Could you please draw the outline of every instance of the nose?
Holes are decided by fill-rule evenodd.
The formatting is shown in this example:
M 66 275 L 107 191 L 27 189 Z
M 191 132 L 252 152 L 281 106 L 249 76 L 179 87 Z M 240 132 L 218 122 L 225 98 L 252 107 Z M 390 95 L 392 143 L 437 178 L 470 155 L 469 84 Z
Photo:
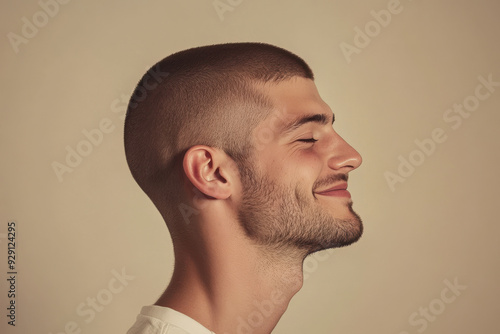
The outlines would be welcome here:
M 329 146 L 328 167 L 336 170 L 344 169 L 348 172 L 357 168 L 361 165 L 362 161 L 361 155 L 339 135 L 335 131 L 330 147 Z

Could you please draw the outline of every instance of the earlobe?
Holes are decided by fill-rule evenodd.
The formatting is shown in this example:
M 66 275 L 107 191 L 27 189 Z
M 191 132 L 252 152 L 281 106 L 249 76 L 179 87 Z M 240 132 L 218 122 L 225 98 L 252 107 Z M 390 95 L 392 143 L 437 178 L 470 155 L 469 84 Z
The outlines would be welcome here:
M 192 147 L 185 153 L 183 163 L 184 173 L 189 180 L 198 190 L 209 198 L 218 199 L 227 199 L 231 194 L 231 185 L 230 174 L 224 170 L 225 160 L 229 158 L 225 153 L 211 147 L 201 145 L 197 145 Z

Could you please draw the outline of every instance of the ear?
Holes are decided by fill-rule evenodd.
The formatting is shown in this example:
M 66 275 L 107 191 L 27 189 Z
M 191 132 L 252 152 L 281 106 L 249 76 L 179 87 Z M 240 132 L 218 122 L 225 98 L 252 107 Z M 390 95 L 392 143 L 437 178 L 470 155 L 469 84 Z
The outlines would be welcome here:
M 197 145 L 192 147 L 184 154 L 183 165 L 184 172 L 191 183 L 202 193 L 209 197 L 217 199 L 227 199 L 232 193 L 235 177 L 234 163 L 230 157 L 222 151 L 208 146 L 201 145 Z

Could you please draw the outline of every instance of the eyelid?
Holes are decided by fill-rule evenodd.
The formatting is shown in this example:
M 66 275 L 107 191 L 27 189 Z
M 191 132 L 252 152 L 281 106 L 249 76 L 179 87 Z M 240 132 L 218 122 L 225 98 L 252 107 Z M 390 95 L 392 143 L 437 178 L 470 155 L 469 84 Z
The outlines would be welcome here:
M 297 141 L 309 143 L 313 143 L 318 141 L 317 139 L 313 138 L 307 138 L 303 139 L 298 139 Z

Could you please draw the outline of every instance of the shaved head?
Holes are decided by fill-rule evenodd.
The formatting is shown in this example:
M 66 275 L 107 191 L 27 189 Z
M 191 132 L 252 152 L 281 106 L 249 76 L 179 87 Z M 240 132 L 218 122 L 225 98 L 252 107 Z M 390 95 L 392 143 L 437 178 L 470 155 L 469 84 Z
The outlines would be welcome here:
M 240 168 L 252 151 L 250 136 L 252 131 L 269 113 L 273 106 L 261 88 L 265 83 L 276 83 L 296 76 L 313 79 L 313 72 L 302 59 L 288 51 L 271 45 L 259 43 L 231 43 L 193 48 L 170 55 L 153 66 L 139 82 L 130 100 L 125 121 L 125 151 L 128 164 L 135 180 L 151 199 L 167 221 L 179 218 L 176 213 L 182 193 L 182 159 L 187 150 L 194 145 L 204 145 L 221 149 L 233 159 Z

